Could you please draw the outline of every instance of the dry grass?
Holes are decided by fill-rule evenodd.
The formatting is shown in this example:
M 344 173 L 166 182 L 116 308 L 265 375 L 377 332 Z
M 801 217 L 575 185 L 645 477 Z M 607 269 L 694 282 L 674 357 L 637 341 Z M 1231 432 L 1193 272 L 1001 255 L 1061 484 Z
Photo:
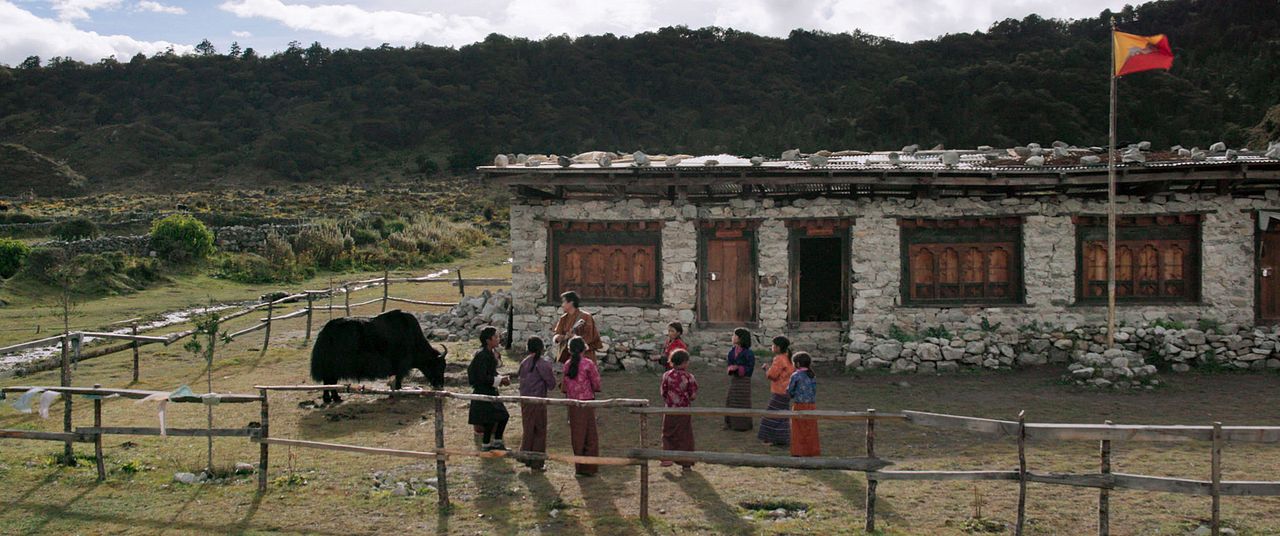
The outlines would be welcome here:
M 108 481 L 95 484 L 92 466 L 61 468 L 44 464 L 60 444 L 6 440 L 0 453 L 0 533 L 55 533 L 275 533 L 368 534 L 392 532 L 482 534 L 546 533 L 561 534 L 856 534 L 862 526 L 865 480 L 860 473 L 747 469 L 700 465 L 689 475 L 653 465 L 651 527 L 638 523 L 638 472 L 633 468 L 605 468 L 597 478 L 575 480 L 569 467 L 553 463 L 546 473 L 533 473 L 510 461 L 458 459 L 449 461 L 453 514 L 437 516 L 434 495 L 398 499 L 371 489 L 373 471 L 389 471 L 405 479 L 434 477 L 434 463 L 279 447 L 272 448 L 272 479 L 294 474 L 306 479 L 305 486 L 274 482 L 266 495 L 257 498 L 252 475 L 221 485 L 189 486 L 171 483 L 173 472 L 199 470 L 204 460 L 204 440 L 190 438 L 112 438 L 106 442 Z M 1056 368 L 1006 374 L 963 374 L 945 377 L 845 376 L 820 369 L 819 407 L 831 409 L 925 410 L 1008 419 L 1024 408 L 1030 420 L 1085 422 L 1280 424 L 1273 402 L 1280 394 L 1275 374 L 1170 375 L 1168 387 L 1145 393 L 1084 392 L 1058 383 Z M 434 444 L 430 402 L 352 396 L 340 408 L 301 410 L 306 393 L 273 394 L 272 433 L 276 436 L 408 449 L 428 449 Z M 986 518 L 1012 523 L 1017 489 L 1014 483 L 889 482 L 880 484 L 880 525 L 890 534 L 960 534 L 978 496 Z M 1014 469 L 1017 459 L 1013 441 L 891 423 L 878 429 L 878 453 L 904 469 Z M 255 384 L 309 382 L 300 320 L 294 320 L 265 354 L 258 353 L 256 336 L 221 347 L 213 378 L 217 390 L 247 392 Z M 1116 491 L 1111 504 L 1114 534 L 1184 534 L 1209 513 L 1209 498 Z M 1029 534 L 1092 533 L 1097 491 L 1032 484 L 1029 489 Z M 1118 472 L 1208 478 L 1209 445 L 1116 444 L 1114 467 Z M 203 364 L 176 348 L 147 347 L 140 387 L 166 389 L 203 383 Z M 1224 497 L 1224 519 L 1243 534 L 1280 534 L 1280 498 Z M 1227 480 L 1280 479 L 1280 448 L 1232 443 L 1223 456 Z M 1030 443 L 1029 466 L 1036 471 L 1089 472 L 1097 469 L 1097 444 L 1057 444 Z M 716 418 L 695 421 L 699 449 L 764 453 L 780 451 L 759 444 L 752 435 L 721 431 Z M 74 384 L 122 386 L 130 382 L 127 353 L 82 363 Z M 636 445 L 637 419 L 619 411 L 600 412 L 602 440 L 606 454 Z M 821 428 L 824 455 L 861 455 L 863 442 L 861 426 L 829 424 Z M 769 500 L 797 501 L 811 506 L 808 520 L 773 521 L 751 517 L 740 503 Z M 604 396 L 657 397 L 657 374 L 606 374 Z M 126 400 L 108 400 L 104 414 L 108 426 L 155 426 L 155 414 Z M 451 402 L 446 426 L 449 447 L 466 448 L 473 444 L 464 403 Z M 218 439 L 214 458 L 227 465 L 257 461 L 257 447 L 241 439 Z M 726 385 L 716 367 L 696 367 L 703 390 L 697 405 L 722 406 Z M 61 422 L 18 413 L 0 408 L 0 427 L 56 430 Z M 257 405 L 218 407 L 217 426 L 240 426 L 259 419 Z M 170 409 L 169 426 L 204 426 L 203 407 L 188 405 Z M 564 452 L 568 435 L 562 409 L 552 409 L 550 448 Z M 57 383 L 55 372 L 4 381 L 4 385 Z M 80 426 L 90 423 L 90 403 L 77 399 L 75 418 Z M 764 407 L 768 389 L 757 375 L 753 393 L 756 406 Z M 465 361 L 472 344 L 452 345 L 452 361 Z M 518 407 L 514 416 L 507 443 L 519 443 Z M 129 475 L 124 466 L 154 468 Z

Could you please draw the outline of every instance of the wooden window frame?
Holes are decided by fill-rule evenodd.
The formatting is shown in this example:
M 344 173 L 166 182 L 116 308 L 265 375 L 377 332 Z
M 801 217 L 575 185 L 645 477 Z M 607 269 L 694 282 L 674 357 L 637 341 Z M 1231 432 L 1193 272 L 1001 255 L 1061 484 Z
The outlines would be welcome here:
M 656 307 L 662 305 L 663 290 L 662 265 L 662 221 L 594 221 L 560 220 L 548 222 L 547 257 L 547 275 L 548 285 L 547 304 L 559 305 L 559 296 L 563 291 L 574 290 L 578 292 L 583 302 L 595 306 L 615 306 Z M 566 244 L 603 246 L 624 245 L 644 245 L 653 246 L 654 291 L 652 299 L 632 299 L 604 298 L 585 295 L 581 289 L 562 289 L 560 281 L 559 247 Z
M 1197 304 L 1202 302 L 1202 218 L 1197 214 L 1163 214 L 1157 215 L 1117 216 L 1116 248 L 1127 247 L 1134 251 L 1149 245 L 1157 248 L 1156 282 L 1158 287 L 1165 287 L 1163 264 L 1165 247 L 1171 244 L 1185 244 L 1183 278 L 1184 292 L 1176 296 L 1123 296 L 1117 291 L 1116 305 L 1163 305 L 1183 303 Z M 1085 293 L 1088 286 L 1085 249 L 1089 244 L 1100 242 L 1105 252 L 1107 237 L 1106 216 L 1075 216 L 1076 250 L 1075 304 L 1092 306 L 1107 304 L 1107 296 L 1090 297 Z M 1132 281 L 1136 292 L 1136 273 Z M 1117 258 L 1117 272 L 1121 259 Z
M 1022 216 L 1000 216 L 946 219 L 902 218 L 898 220 L 900 231 L 900 258 L 901 262 L 900 285 L 901 303 L 907 307 L 1003 307 L 1025 305 L 1025 284 L 1023 250 Z M 996 298 L 985 295 L 977 298 L 912 298 L 912 250 L 931 245 L 955 247 L 977 246 L 985 248 L 1003 244 L 1010 249 L 1008 266 L 1010 292 L 1005 298 Z M 988 270 L 984 269 L 982 285 L 986 286 L 992 284 L 986 281 Z
M 838 327 L 848 322 L 851 314 L 850 296 L 851 290 L 851 228 L 856 221 L 851 218 L 826 218 L 822 219 L 797 219 L 787 220 L 786 225 L 788 229 L 789 297 L 787 319 L 789 328 L 815 328 Z M 799 280 L 799 262 L 797 258 L 797 242 L 806 238 L 841 238 L 841 304 L 840 319 L 833 321 L 800 321 L 799 316 L 800 311 Z

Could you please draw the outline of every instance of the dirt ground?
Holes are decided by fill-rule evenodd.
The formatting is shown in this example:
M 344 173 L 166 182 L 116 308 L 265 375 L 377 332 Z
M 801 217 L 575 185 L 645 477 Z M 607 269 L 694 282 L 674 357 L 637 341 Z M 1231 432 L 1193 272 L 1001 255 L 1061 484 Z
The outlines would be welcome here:
M 448 466 L 453 513 L 440 517 L 433 492 L 403 498 L 373 487 L 375 471 L 394 481 L 435 477 L 434 462 L 273 446 L 270 491 L 257 497 L 253 475 L 234 477 L 221 484 L 187 485 L 173 482 L 174 472 L 201 470 L 206 453 L 204 439 L 109 436 L 105 445 L 108 479 L 97 484 L 91 462 L 67 469 L 51 463 L 61 444 L 0 439 L 0 534 L 162 534 L 230 533 L 385 534 L 858 534 L 863 526 L 865 478 L 857 472 L 758 469 L 700 465 L 688 474 L 654 464 L 651 479 L 651 525 L 638 522 L 638 471 L 634 468 L 604 468 L 596 478 L 576 479 L 570 466 L 552 463 L 544 474 L 506 460 L 451 459 Z M 947 376 L 845 375 L 819 365 L 819 409 L 921 410 L 1010 420 L 1025 409 L 1029 421 L 1208 424 L 1279 424 L 1280 377 L 1273 374 L 1165 374 L 1166 385 L 1152 392 L 1089 392 L 1059 382 L 1060 370 L 1053 367 L 1010 373 L 965 373 Z M 419 450 L 432 447 L 434 428 L 430 402 L 351 395 L 342 406 L 318 410 L 299 407 L 315 395 L 278 392 L 272 395 L 272 436 Z M 887 534 L 963 534 L 976 512 L 1012 531 L 1018 486 L 1011 482 L 887 482 L 879 484 L 879 526 Z M 895 462 L 894 469 L 1017 469 L 1014 441 L 898 423 L 878 427 L 877 454 Z M 249 340 L 221 346 L 213 374 L 215 391 L 250 392 L 254 384 L 309 383 L 300 321 L 289 325 L 265 355 Z M 1210 498 L 1119 490 L 1112 493 L 1112 534 L 1187 534 L 1209 515 Z M 1028 487 L 1028 534 L 1082 534 L 1094 532 L 1097 490 L 1033 484 Z M 1113 467 L 1116 472 L 1209 479 L 1209 444 L 1115 443 Z M 203 391 L 204 364 L 176 346 L 144 349 L 141 388 L 172 389 L 184 383 Z M 1098 467 L 1097 443 L 1052 444 L 1031 442 L 1027 451 L 1030 470 L 1041 472 L 1094 472 Z M 1243 534 L 1280 534 L 1280 498 L 1225 497 L 1222 501 L 1225 523 Z M 1224 454 L 1224 478 L 1231 480 L 1280 480 L 1280 447 L 1229 443 Z M 783 450 L 761 445 L 752 434 L 721 431 L 719 418 L 694 419 L 698 450 L 782 454 Z M 602 454 L 616 454 L 638 443 L 638 419 L 622 410 L 600 411 Z M 75 372 L 75 385 L 129 386 L 128 353 L 82 363 Z M 605 374 L 603 397 L 657 398 L 659 375 L 645 372 Z M 862 455 L 863 426 L 824 423 L 820 431 L 824 455 Z M 104 403 L 106 426 L 157 426 L 154 408 L 115 398 Z M 446 420 L 448 447 L 469 448 L 474 444 L 464 402 L 450 401 Z M 718 366 L 693 367 L 702 387 L 696 406 L 723 406 L 726 384 Z M 237 437 L 215 440 L 215 460 L 225 469 L 237 462 L 257 462 L 257 446 Z M 59 403 L 47 421 L 0 406 L 0 428 L 60 430 Z M 805 504 L 807 517 L 772 520 L 743 503 L 782 500 Z M 240 426 L 259 419 L 257 404 L 218 406 L 215 426 Z M 170 404 L 168 426 L 203 427 L 205 410 L 197 405 Z M 551 409 L 550 450 L 567 452 L 567 423 L 563 408 Z M 1 381 L 3 385 L 57 384 L 53 372 Z M 753 405 L 764 408 L 769 394 L 762 374 L 754 376 Z M 80 427 L 91 423 L 91 403 L 77 398 L 75 420 Z M 451 344 L 450 361 L 466 362 L 473 344 Z M 511 405 L 512 417 L 507 444 L 519 444 L 519 409 Z M 77 454 L 91 455 L 91 445 L 79 444 Z

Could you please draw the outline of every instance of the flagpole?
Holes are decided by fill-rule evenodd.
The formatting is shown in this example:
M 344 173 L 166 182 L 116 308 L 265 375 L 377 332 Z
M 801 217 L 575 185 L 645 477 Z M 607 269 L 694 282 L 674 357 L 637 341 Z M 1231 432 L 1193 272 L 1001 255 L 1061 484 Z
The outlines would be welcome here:
M 1108 152 L 1108 164 L 1107 273 L 1108 306 L 1107 317 L 1107 333 L 1106 340 L 1108 348 L 1113 348 L 1115 343 L 1116 287 L 1115 275 L 1116 271 L 1116 213 L 1115 208 L 1116 186 L 1116 165 L 1115 160 L 1117 129 L 1117 78 L 1115 74 L 1115 41 L 1116 21 L 1112 16 L 1110 42 L 1112 60 L 1109 66 L 1110 84 L 1109 143 Z

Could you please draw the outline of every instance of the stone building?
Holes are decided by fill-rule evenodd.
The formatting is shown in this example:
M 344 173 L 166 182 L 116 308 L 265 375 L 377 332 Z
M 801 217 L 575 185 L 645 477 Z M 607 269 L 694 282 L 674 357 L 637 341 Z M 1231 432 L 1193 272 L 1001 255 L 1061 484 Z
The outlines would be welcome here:
M 515 196 L 511 209 L 513 327 L 517 338 L 547 333 L 558 314 L 558 293 L 576 289 L 613 343 L 646 350 L 660 345 L 666 324 L 674 319 L 686 324 L 687 339 L 706 356 L 719 356 L 728 349 L 731 327 L 748 326 L 764 340 L 782 333 L 820 359 L 838 359 L 853 367 L 890 367 L 902 371 L 936 371 L 971 366 L 1003 367 L 1052 361 L 1086 363 L 1104 354 L 1099 327 L 1106 323 L 1106 215 L 1107 167 L 1092 152 L 1063 146 L 1044 150 L 1034 146 L 1005 150 L 794 155 L 788 160 L 745 159 L 731 156 L 633 158 L 593 153 L 558 162 L 555 157 L 504 158 L 479 170 L 490 182 L 509 187 Z M 1133 352 L 1157 352 L 1180 364 L 1206 359 L 1240 361 L 1226 338 L 1243 337 L 1250 344 L 1273 341 L 1255 368 L 1277 358 L 1270 323 L 1280 319 L 1280 225 L 1271 224 L 1272 210 L 1280 210 L 1280 159 L 1234 150 L 1212 154 L 1142 153 L 1146 162 L 1118 165 L 1117 283 L 1119 335 Z M 1199 345 L 1168 343 L 1187 330 Z

